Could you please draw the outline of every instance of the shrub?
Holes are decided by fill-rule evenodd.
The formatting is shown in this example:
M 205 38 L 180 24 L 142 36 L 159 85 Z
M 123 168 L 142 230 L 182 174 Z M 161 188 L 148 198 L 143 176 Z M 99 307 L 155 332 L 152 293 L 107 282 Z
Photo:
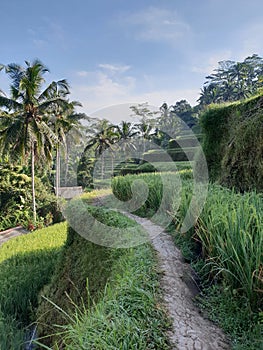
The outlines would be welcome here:
M 32 208 L 31 178 L 25 174 L 24 169 L 19 166 L 12 165 L 8 163 L 1 163 L 0 168 L 0 230 L 2 230 L 19 225 L 22 225 L 27 228 L 33 222 Z M 42 221 L 44 225 L 61 221 L 61 215 L 58 209 L 56 197 L 51 193 L 51 189 L 47 184 L 43 184 L 41 180 L 36 177 L 35 180 L 35 185 L 38 223 Z

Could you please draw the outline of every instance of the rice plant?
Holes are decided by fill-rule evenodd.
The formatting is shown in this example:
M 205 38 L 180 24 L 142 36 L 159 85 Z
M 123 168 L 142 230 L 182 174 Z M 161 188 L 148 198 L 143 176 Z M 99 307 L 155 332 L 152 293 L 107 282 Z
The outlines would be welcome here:
M 213 184 L 210 188 L 206 204 L 201 216 L 198 221 L 196 233 L 202 243 L 204 251 L 204 257 L 214 272 L 222 276 L 235 291 L 243 293 L 247 298 L 251 306 L 259 305 L 262 301 L 263 285 L 263 275 L 262 271 L 263 261 L 263 199 L 261 195 L 253 192 L 242 195 Z

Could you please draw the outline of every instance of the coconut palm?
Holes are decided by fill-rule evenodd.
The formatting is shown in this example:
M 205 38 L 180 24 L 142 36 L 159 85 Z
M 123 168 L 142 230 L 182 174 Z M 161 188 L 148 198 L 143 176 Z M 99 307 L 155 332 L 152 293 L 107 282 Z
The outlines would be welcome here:
M 31 159 L 32 195 L 33 219 L 35 223 L 36 220 L 36 211 L 35 188 L 34 180 L 35 174 L 35 161 L 47 161 L 51 163 L 53 146 L 58 142 L 58 138 L 45 121 L 46 116 L 51 106 L 60 105 L 65 105 L 65 97 L 68 92 L 68 85 L 66 80 L 54 81 L 43 90 L 43 86 L 45 82 L 44 75 L 48 70 L 38 59 L 31 63 L 26 61 L 26 67 L 15 64 L 10 64 L 5 67 L 5 71 L 11 80 L 10 91 L 10 98 L 0 94 L 0 107 L 2 111 L 0 115 L 1 121 L 0 140 L 1 154 L 9 154 L 10 158 L 16 160 L 20 159 L 23 162 L 27 161 L 30 155 Z M 64 92 L 58 96 L 54 96 L 54 91 L 59 90 Z
M 142 143 L 141 158 L 141 162 L 143 162 L 143 156 L 146 150 L 146 140 L 150 140 L 153 136 L 154 132 L 154 129 L 152 125 L 146 121 L 145 120 L 141 120 L 141 122 L 135 125 L 138 130 L 138 132 L 142 138 L 141 143 Z
M 66 172 L 67 174 L 68 162 L 69 162 L 68 155 L 68 150 L 70 139 L 70 133 L 72 138 L 73 133 L 75 138 L 76 139 L 81 137 L 81 131 L 80 133 L 81 126 L 80 119 L 87 119 L 87 116 L 83 113 L 79 113 L 75 112 L 75 107 L 81 106 L 80 102 L 74 101 L 67 101 L 62 105 L 58 104 L 54 106 L 51 106 L 51 110 L 49 112 L 46 117 L 47 123 L 51 128 L 57 137 L 58 141 L 56 145 L 56 194 L 58 198 L 58 194 L 60 185 L 60 168 L 61 148 L 63 148 L 65 152 L 66 156 Z M 64 91 L 61 91 L 58 89 L 54 96 L 61 97 L 64 95 Z
M 110 124 L 106 121 L 105 121 L 99 125 L 101 130 L 97 133 L 94 136 L 86 146 L 84 150 L 84 154 L 88 149 L 94 148 L 96 157 L 101 156 L 101 177 L 103 180 L 104 176 L 104 161 L 105 163 L 104 155 L 104 151 L 107 149 L 113 150 L 113 145 L 119 138 L 119 136 L 117 132 L 115 132 L 115 126 L 114 126 Z M 111 152 L 112 160 L 112 165 L 113 163 L 113 152 Z
M 120 141 L 119 144 L 120 148 L 124 151 L 126 162 L 127 163 L 129 156 L 129 152 L 136 149 L 136 146 L 133 138 L 139 134 L 137 127 L 130 122 L 124 121 L 122 121 L 120 125 L 116 126 L 116 130 L 119 136 Z

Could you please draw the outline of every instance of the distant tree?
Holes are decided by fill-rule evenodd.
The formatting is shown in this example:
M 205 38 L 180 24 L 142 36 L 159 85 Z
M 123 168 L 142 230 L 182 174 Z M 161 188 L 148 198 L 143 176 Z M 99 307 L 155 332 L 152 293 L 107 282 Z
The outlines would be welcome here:
M 138 118 L 139 118 L 139 122 L 134 125 L 138 132 L 138 136 L 141 136 L 141 158 L 143 158 L 143 154 L 145 153 L 146 147 L 146 142 L 147 140 L 151 140 L 155 134 L 156 130 L 157 122 L 158 118 L 157 117 L 160 113 L 160 111 L 151 110 L 147 103 L 141 103 L 143 104 L 134 105 L 129 108 L 133 111 L 133 115 Z
M 119 140 L 119 136 L 115 130 L 115 126 L 111 125 L 108 121 L 104 120 L 100 122 L 98 126 L 101 130 L 90 139 L 84 150 L 84 155 L 89 149 L 94 149 L 95 155 L 96 157 L 101 156 L 101 177 L 103 180 L 104 176 L 104 161 L 105 163 L 104 155 L 104 151 L 109 148 L 111 150 L 114 143 L 118 138 Z
M 187 124 L 189 128 L 191 128 L 197 124 L 197 118 L 195 114 L 195 112 L 189 103 L 185 100 L 181 100 L 177 102 L 176 103 L 176 104 L 171 106 L 170 109 L 171 113 L 173 114 L 173 113 L 180 118 L 183 122 Z
M 127 162 L 129 157 L 129 153 L 131 150 L 135 150 L 136 148 L 134 140 L 135 140 L 135 136 L 138 136 L 139 132 L 136 126 L 131 123 L 132 122 L 123 121 L 118 125 L 116 127 L 116 131 L 118 135 L 119 139 L 119 141 L 118 145 L 124 153 L 125 154 L 126 164 Z
M 198 101 L 201 107 L 205 106 L 212 103 L 217 103 L 241 100 L 257 93 L 259 89 L 263 87 L 263 59 L 256 54 L 248 57 L 242 62 L 226 61 L 222 61 L 218 63 L 218 68 L 214 70 L 214 73 L 206 77 L 206 81 L 201 91 L 200 97 Z

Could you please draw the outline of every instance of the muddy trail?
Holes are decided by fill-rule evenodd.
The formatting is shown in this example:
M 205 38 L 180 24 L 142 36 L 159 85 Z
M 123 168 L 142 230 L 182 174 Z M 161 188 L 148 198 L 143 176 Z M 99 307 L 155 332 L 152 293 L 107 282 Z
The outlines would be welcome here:
M 183 350 L 223 350 L 230 349 L 230 345 L 222 330 L 202 315 L 200 309 L 193 303 L 193 298 L 198 293 L 198 289 L 195 284 L 192 271 L 189 265 L 185 263 L 180 250 L 174 244 L 170 235 L 164 232 L 161 227 L 156 225 L 147 219 L 138 217 L 134 215 L 125 213 L 129 217 L 133 219 L 145 228 L 151 237 L 155 237 L 152 241 L 153 246 L 157 253 L 159 261 L 159 267 L 162 273 L 161 284 L 165 306 L 172 321 L 172 327 L 168 335 L 172 345 L 172 349 Z M 158 235 L 159 231 L 163 233 Z

